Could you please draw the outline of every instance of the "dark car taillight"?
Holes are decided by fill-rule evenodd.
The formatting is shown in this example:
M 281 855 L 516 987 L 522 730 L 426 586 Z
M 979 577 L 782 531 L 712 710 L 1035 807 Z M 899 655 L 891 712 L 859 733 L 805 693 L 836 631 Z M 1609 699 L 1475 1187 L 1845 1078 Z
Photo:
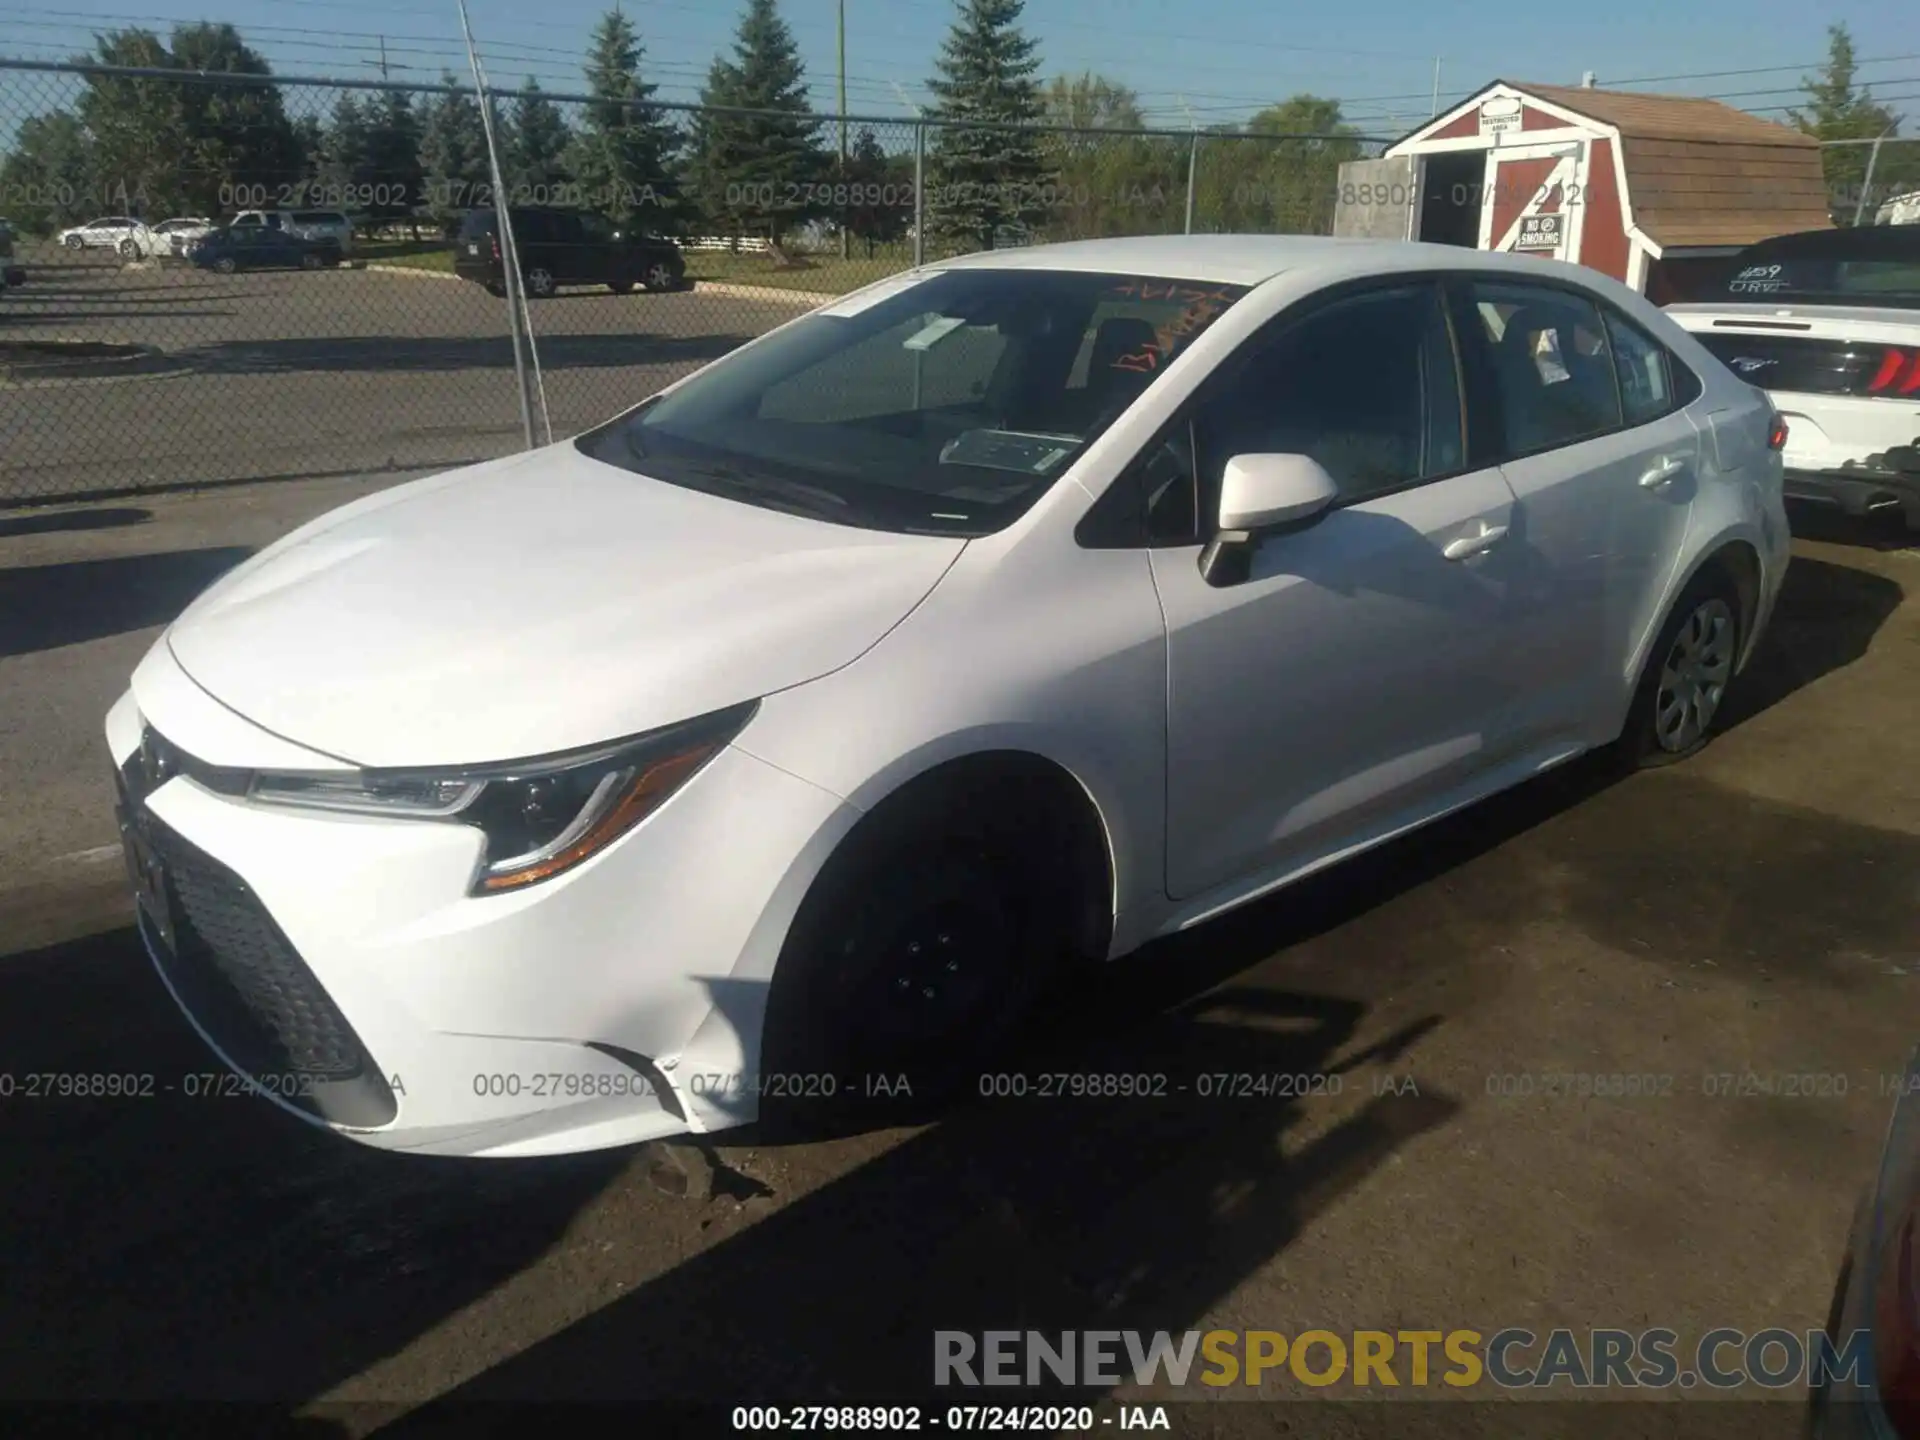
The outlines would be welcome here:
M 1871 394 L 1910 394 L 1920 389 L 1920 351 L 1891 346 L 1885 348 L 1877 369 L 1867 383 L 1866 390 Z
M 489 236 L 492 259 L 496 262 L 502 261 L 502 254 L 498 236 L 494 234 Z

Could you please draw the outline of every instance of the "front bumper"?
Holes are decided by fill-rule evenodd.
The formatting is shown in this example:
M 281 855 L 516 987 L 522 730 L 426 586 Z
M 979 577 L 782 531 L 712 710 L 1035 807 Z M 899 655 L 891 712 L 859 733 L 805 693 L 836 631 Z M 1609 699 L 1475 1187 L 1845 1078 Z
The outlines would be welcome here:
M 204 698 L 168 660 L 151 658 L 108 718 L 106 736 L 125 791 L 142 934 L 162 980 L 216 1056 L 280 1109 L 373 1146 L 426 1153 L 513 1157 L 599 1148 L 746 1122 L 757 1113 L 755 1073 L 767 983 L 799 898 L 854 814 L 840 799 L 734 749 L 724 750 L 649 818 L 582 866 L 515 895 L 468 896 L 482 838 L 468 826 L 308 812 L 254 804 L 183 768 L 146 788 L 141 739 L 157 734 L 202 765 L 286 764 L 285 744 L 226 711 L 197 718 Z

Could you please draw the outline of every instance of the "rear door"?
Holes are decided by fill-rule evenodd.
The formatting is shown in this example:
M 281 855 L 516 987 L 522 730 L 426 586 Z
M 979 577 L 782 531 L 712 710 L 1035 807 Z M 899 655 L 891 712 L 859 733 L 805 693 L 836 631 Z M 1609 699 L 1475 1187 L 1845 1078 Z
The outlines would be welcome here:
M 1455 286 L 1456 314 L 1481 417 L 1476 434 L 1488 436 L 1516 498 L 1516 625 L 1514 662 L 1528 676 L 1510 723 L 1517 742 L 1529 749 L 1599 743 L 1642 634 L 1653 623 L 1681 552 L 1700 475 L 1701 439 L 1668 372 L 1664 349 L 1580 288 L 1473 278 Z
M 1261 539 L 1244 582 L 1215 587 L 1199 573 L 1199 536 L 1166 541 L 1150 551 L 1169 644 L 1168 890 L 1181 899 L 1254 872 L 1291 870 L 1429 809 L 1502 755 L 1498 723 L 1510 701 L 1507 537 L 1513 498 L 1498 469 L 1465 459 L 1456 358 L 1437 284 L 1417 281 L 1368 288 L 1280 316 L 1203 390 L 1186 432 L 1173 439 L 1174 462 L 1197 475 L 1202 536 L 1211 538 L 1223 464 L 1236 453 L 1305 453 L 1320 461 L 1342 490 L 1336 506 L 1310 526 Z

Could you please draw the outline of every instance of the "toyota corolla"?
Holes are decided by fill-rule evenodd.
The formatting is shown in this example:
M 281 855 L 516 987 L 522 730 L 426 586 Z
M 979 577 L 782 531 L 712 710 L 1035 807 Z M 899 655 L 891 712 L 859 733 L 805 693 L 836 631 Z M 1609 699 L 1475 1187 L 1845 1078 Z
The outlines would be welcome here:
M 1442 247 L 1279 236 L 1098 241 L 974 256 L 895 277 L 794 320 L 571 441 L 388 489 L 296 530 L 211 586 L 156 642 L 106 721 L 142 935 L 162 979 L 211 1050 L 284 1110 L 374 1146 L 505 1157 L 606 1147 L 749 1121 L 769 1096 L 950 1089 L 989 1061 L 1058 966 L 1122 956 L 1599 746 L 1648 764 L 1698 749 L 1765 626 L 1788 561 L 1777 414 L 1643 298 L 1592 271 Z

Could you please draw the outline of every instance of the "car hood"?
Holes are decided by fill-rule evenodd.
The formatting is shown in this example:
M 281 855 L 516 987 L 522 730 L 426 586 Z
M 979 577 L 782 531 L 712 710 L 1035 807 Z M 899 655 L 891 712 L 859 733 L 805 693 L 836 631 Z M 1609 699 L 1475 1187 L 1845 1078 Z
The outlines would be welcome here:
M 666 484 L 590 459 L 566 443 L 396 487 L 324 516 L 248 560 L 204 592 L 166 633 L 175 660 L 201 687 L 237 713 L 291 741 L 362 766 L 442 766 L 525 758 L 618 739 L 807 682 L 857 659 L 930 592 L 966 545 L 963 539 L 885 534 L 772 511 Z

